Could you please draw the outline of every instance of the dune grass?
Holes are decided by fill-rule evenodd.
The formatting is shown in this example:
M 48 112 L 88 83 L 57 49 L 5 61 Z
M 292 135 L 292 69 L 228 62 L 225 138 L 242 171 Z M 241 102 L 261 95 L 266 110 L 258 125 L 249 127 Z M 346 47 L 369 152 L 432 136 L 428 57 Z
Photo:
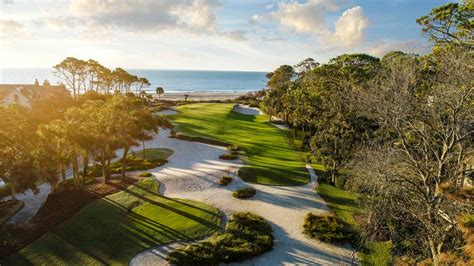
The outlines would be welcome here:
M 188 240 L 211 234 L 220 228 L 221 217 L 218 210 L 207 205 L 193 201 L 167 198 L 157 194 L 158 184 L 152 179 L 143 179 L 125 190 L 95 201 L 87 206 L 70 219 L 48 233 L 35 242 L 15 254 L 0 261 L 1 265 L 23 265 L 27 264 L 42 265 L 94 265 L 99 264 L 128 265 L 130 259 L 139 252 L 156 245 L 181 240 Z
M 247 174 L 240 176 L 248 182 L 269 185 L 301 185 L 309 182 L 309 175 L 304 166 L 302 155 L 289 142 L 288 133 L 275 127 L 268 122 L 268 116 L 264 115 L 258 116 L 243 115 L 232 111 L 233 104 L 200 103 L 180 106 L 177 115 L 171 116 L 176 127 L 176 131 L 190 136 L 214 139 L 231 143 L 244 149 L 247 155 L 240 158 L 247 164 L 245 168 Z

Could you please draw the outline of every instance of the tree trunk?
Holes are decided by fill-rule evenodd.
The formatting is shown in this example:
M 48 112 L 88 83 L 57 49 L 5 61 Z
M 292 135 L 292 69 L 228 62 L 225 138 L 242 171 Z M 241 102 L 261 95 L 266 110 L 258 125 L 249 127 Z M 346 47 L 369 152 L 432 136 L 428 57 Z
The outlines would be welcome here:
M 71 153 L 71 159 L 73 174 L 74 183 L 77 188 L 79 176 L 78 166 L 77 155 L 75 150 L 74 149 Z
M 101 162 L 102 168 L 103 182 L 104 184 L 107 183 L 108 179 L 108 171 L 105 156 L 105 151 L 102 151 L 101 154 Z
M 12 199 L 13 201 L 17 201 L 16 196 L 16 187 L 15 182 L 10 182 L 10 184 Z
M 124 151 L 122 159 L 121 176 L 121 181 L 124 182 L 126 171 L 126 164 L 127 160 L 126 159 L 128 154 L 129 148 L 130 147 L 126 147 L 125 149 L 124 147 Z
M 61 161 L 60 164 L 60 169 L 61 177 L 62 181 L 65 181 L 66 179 L 66 169 L 65 165 L 63 161 Z
M 51 194 L 54 194 L 56 192 L 57 184 L 57 177 L 53 175 L 50 179 L 51 189 Z
M 85 184 L 85 183 L 87 176 L 88 169 L 89 163 L 89 155 L 90 154 L 86 153 L 83 158 L 83 171 L 82 182 L 82 186 L 86 185 Z
M 431 252 L 433 263 L 434 266 L 438 266 L 439 264 L 438 258 L 439 254 L 437 249 L 436 246 L 436 245 L 432 239 L 429 239 L 430 250 Z
M 332 167 L 331 180 L 334 185 L 335 185 L 336 181 L 337 173 L 336 165 L 336 161 L 334 159 Z
M 145 144 L 144 140 L 143 142 L 142 140 L 142 147 L 143 159 L 146 159 Z

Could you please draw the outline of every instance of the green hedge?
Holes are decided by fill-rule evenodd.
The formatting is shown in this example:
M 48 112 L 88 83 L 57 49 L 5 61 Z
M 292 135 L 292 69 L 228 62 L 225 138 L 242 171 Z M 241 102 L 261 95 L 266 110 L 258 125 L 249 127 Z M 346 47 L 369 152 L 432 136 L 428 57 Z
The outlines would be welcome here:
M 239 189 L 235 191 L 234 191 L 232 195 L 236 198 L 243 199 L 251 198 L 252 197 L 256 194 L 256 190 L 250 187 L 246 187 L 248 188 Z
M 234 160 L 238 159 L 238 155 L 234 154 L 222 154 L 224 155 L 220 155 L 219 158 L 219 159 L 224 160 Z
M 224 232 L 215 234 L 207 240 L 185 246 L 170 253 L 167 259 L 170 264 L 175 265 L 218 265 L 222 263 L 240 262 L 260 255 L 271 250 L 273 246 L 273 242 L 272 229 L 266 220 L 259 216 L 249 213 L 235 213 L 229 221 Z
M 354 238 L 353 231 L 350 225 L 339 218 L 334 216 L 322 215 L 323 216 L 308 213 L 305 219 L 303 226 L 304 230 L 303 233 L 315 239 L 328 243 L 332 243 L 351 242 Z

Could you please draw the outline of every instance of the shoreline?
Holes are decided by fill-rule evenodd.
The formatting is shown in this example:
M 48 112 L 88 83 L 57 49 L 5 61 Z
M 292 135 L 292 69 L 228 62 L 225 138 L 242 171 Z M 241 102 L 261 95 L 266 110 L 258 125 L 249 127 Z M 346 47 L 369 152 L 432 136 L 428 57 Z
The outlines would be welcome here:
M 186 95 L 188 95 L 187 100 L 192 101 L 199 101 L 222 100 L 233 100 L 245 95 L 250 92 L 246 91 L 236 91 L 234 92 L 166 92 L 159 97 L 155 94 L 153 94 L 154 99 L 173 101 L 177 101 L 184 100 Z

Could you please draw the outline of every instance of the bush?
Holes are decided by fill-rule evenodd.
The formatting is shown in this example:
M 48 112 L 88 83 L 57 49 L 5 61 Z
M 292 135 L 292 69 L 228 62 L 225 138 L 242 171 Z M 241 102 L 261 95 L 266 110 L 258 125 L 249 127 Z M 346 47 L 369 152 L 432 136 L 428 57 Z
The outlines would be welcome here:
M 232 195 L 236 198 L 243 199 L 251 198 L 252 197 L 256 194 L 256 190 L 250 187 L 246 187 L 248 188 L 245 188 L 234 191 Z
M 240 150 L 240 149 L 237 145 L 233 144 L 231 144 L 227 146 L 227 149 L 232 152 L 235 152 Z
M 224 155 L 220 155 L 219 158 L 219 159 L 224 160 L 234 160 L 238 159 L 238 155 L 232 154 L 222 154 Z
M 224 176 L 220 178 L 219 183 L 222 186 L 226 186 L 230 184 L 233 180 L 233 178 L 228 176 Z
M 348 178 L 348 176 L 344 175 L 338 175 L 335 180 L 335 184 L 334 184 L 336 188 L 343 189 L 345 189 L 345 186 L 347 182 Z
M 308 213 L 305 219 L 303 226 L 304 229 L 303 233 L 308 235 L 312 238 L 317 239 L 323 242 L 330 243 L 334 243 L 349 242 L 353 240 L 354 234 L 350 225 L 346 223 L 337 217 L 324 215 L 320 216 L 310 213 Z
M 238 176 L 242 178 L 242 179 L 246 181 L 250 180 L 254 180 L 256 178 L 255 174 L 252 169 L 252 168 L 248 166 L 244 166 L 240 168 L 238 172 Z
M 141 174 L 140 172 L 139 177 L 152 177 L 153 176 L 152 173 L 146 172 L 142 173 Z
M 241 262 L 247 259 L 258 256 L 271 250 L 273 246 L 273 242 L 272 229 L 266 220 L 259 216 L 249 213 L 235 213 L 227 224 L 225 232 L 216 234 L 208 239 L 176 250 L 170 253 L 167 259 L 170 264 L 175 265 L 217 265 L 221 263 Z

